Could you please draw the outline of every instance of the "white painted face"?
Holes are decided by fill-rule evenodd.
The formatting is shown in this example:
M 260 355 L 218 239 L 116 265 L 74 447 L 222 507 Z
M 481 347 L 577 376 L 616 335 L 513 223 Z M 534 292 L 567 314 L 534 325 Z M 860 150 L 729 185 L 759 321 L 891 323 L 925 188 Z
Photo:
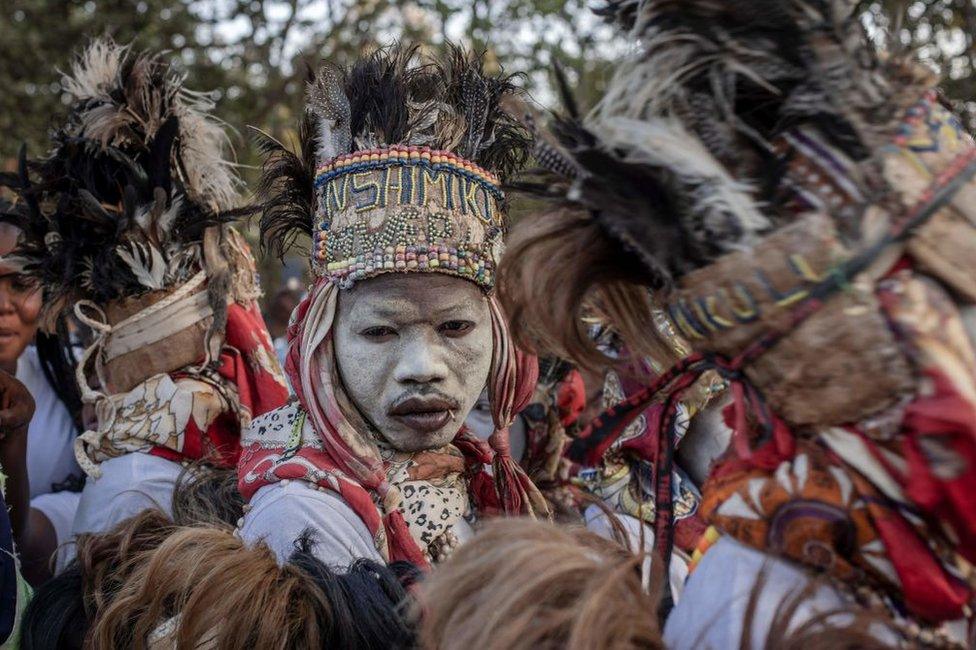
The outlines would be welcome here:
M 492 344 L 490 314 L 486 298 L 480 288 L 471 281 L 439 273 L 390 273 L 359 282 L 353 287 L 340 293 L 334 327 L 334 347 L 339 373 L 348 394 L 369 425 L 393 447 L 403 451 L 415 451 L 443 446 L 453 439 L 486 383 L 491 364 Z

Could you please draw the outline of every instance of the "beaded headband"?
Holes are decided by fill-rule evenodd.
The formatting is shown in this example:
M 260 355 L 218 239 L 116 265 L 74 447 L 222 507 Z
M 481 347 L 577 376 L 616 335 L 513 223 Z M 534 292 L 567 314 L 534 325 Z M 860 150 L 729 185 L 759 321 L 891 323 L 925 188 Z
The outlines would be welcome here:
M 329 277 L 344 289 L 356 281 L 388 272 L 440 272 L 470 279 L 489 292 L 493 288 L 495 268 L 501 255 L 504 220 L 500 208 L 503 194 L 494 175 L 451 152 L 416 146 L 393 145 L 339 156 L 319 168 L 315 180 L 317 211 L 313 232 L 313 268 L 317 275 Z

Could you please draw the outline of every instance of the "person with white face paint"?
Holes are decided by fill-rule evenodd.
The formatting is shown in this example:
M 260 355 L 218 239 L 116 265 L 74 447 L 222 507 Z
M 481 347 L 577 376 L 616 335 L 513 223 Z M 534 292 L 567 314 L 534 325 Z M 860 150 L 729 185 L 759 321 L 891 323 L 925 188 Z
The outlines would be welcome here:
M 284 562 L 305 532 L 310 531 L 317 556 L 337 567 L 363 557 L 389 562 L 406 560 L 423 567 L 445 555 L 469 534 L 472 520 L 491 514 L 532 515 L 549 513 L 545 500 L 510 455 L 507 428 L 535 390 L 537 362 L 514 348 L 492 289 L 505 227 L 500 182 L 526 159 L 527 133 L 498 109 L 500 100 L 516 91 L 507 79 L 484 76 L 481 59 L 453 49 L 448 60 L 418 63 L 415 48 L 393 47 L 376 52 L 346 71 L 324 65 L 309 84 L 301 155 L 268 138 L 262 235 L 278 253 L 298 228 L 311 233 L 314 284 L 291 318 L 286 369 L 297 396 L 289 405 L 256 419 L 245 434 L 238 486 L 250 505 L 239 530 L 247 543 L 266 542 Z M 483 440 L 468 431 L 463 422 L 486 385 L 490 398 L 492 427 Z

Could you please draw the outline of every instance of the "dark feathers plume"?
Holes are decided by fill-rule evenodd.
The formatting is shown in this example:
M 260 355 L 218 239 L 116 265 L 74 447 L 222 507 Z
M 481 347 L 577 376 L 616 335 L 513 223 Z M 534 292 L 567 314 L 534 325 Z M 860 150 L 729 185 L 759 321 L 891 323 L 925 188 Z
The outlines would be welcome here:
M 258 141 L 266 160 L 259 191 L 264 207 L 260 224 L 264 248 L 279 257 L 302 236 L 311 234 L 317 206 L 314 187 L 315 169 L 342 154 L 390 145 L 415 145 L 450 151 L 478 164 L 504 180 L 523 167 L 529 155 L 530 135 L 520 122 L 501 109 L 502 101 L 519 93 L 511 76 L 485 74 L 483 55 L 473 55 L 449 43 L 447 56 L 429 61 L 422 58 L 417 47 L 395 44 L 377 50 L 345 70 L 327 63 L 318 69 L 307 82 L 306 112 L 299 130 L 300 153 L 291 150 L 272 137 L 262 134 Z
M 260 232 L 263 250 L 281 258 L 295 243 L 300 236 L 311 236 L 313 221 L 315 217 L 315 192 L 314 183 L 317 140 L 312 115 L 307 113 L 299 126 L 298 139 L 299 153 L 294 152 L 279 141 L 264 133 L 258 132 L 258 146 L 264 157 L 263 169 L 258 191 L 264 202 L 260 222 Z
M 45 287 L 44 325 L 50 329 L 61 311 L 78 300 L 88 299 L 101 304 L 179 285 L 203 268 L 199 248 L 205 228 L 221 227 L 248 212 L 235 208 L 239 180 L 224 155 L 229 144 L 222 125 L 209 114 L 213 104 L 207 95 L 185 89 L 183 76 L 156 54 L 137 53 L 106 40 L 95 41 L 79 55 L 62 84 L 71 99 L 66 117 L 52 137 L 52 151 L 44 158 L 29 161 L 22 149 L 18 173 L 0 176 L 0 182 L 18 196 L 17 204 L 1 218 L 17 225 L 24 231 L 13 258 Z

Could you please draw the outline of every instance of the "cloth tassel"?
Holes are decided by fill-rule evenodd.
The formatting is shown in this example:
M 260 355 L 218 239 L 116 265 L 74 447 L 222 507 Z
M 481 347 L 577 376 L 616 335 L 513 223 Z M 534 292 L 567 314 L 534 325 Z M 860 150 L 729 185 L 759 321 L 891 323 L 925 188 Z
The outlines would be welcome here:
M 513 345 L 507 323 L 496 299 L 491 297 L 489 303 L 492 322 L 493 346 L 492 363 L 489 381 L 489 396 L 495 428 L 488 441 L 495 454 L 492 463 L 494 480 L 503 511 L 507 514 L 549 517 L 552 512 L 542 494 L 511 455 L 509 439 L 509 428 L 515 417 L 530 402 L 538 380 L 538 364 L 536 358 L 519 350 Z

